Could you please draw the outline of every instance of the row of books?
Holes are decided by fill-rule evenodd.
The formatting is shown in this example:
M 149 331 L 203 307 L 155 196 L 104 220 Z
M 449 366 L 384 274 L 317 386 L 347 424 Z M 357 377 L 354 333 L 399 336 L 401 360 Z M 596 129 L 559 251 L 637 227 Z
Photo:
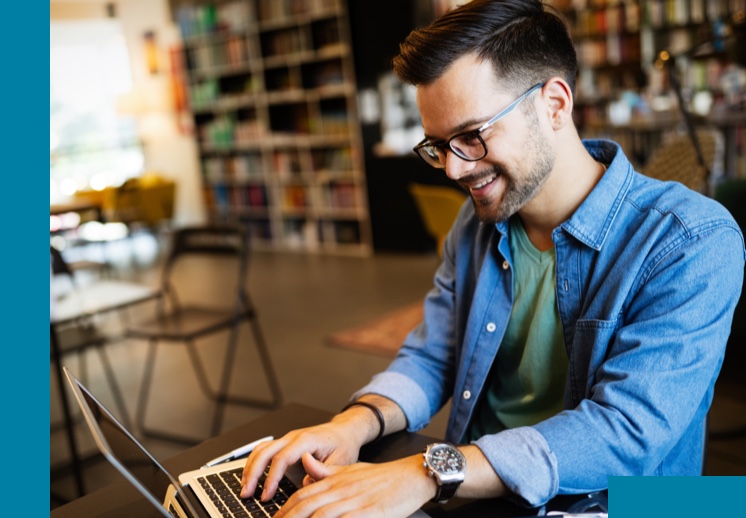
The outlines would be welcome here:
M 612 34 L 637 33 L 640 29 L 640 5 L 636 2 L 625 2 L 617 5 L 611 5 L 602 10 L 580 10 L 575 13 L 575 19 L 572 25 L 572 31 L 575 37 L 585 37 Z
M 208 182 L 213 184 L 221 182 L 238 183 L 245 181 L 254 181 L 262 179 L 265 171 L 270 171 L 282 179 L 297 178 L 305 171 L 310 172 L 323 173 L 322 177 L 330 179 L 349 177 L 353 168 L 352 149 L 348 146 L 341 147 L 306 150 L 293 149 L 275 150 L 270 153 L 264 154 L 260 152 L 245 152 L 232 156 L 209 156 L 202 161 L 202 167 Z
M 579 64 L 583 67 L 597 67 L 609 65 L 616 65 L 639 62 L 641 55 L 641 42 L 639 36 L 626 34 L 624 35 L 610 35 L 603 39 L 587 39 L 576 42 L 576 48 Z
M 271 21 L 282 20 L 296 16 L 309 14 L 310 15 L 318 13 L 337 12 L 341 6 L 341 0 L 259 0 L 257 7 L 259 20 L 264 21 Z
M 225 183 L 237 184 L 260 181 L 263 179 L 263 163 L 261 155 L 257 153 L 248 153 L 230 157 L 213 157 L 205 158 L 202 162 L 205 179 L 211 185 Z
M 254 40 L 241 36 L 232 36 L 224 40 L 204 42 L 194 46 L 187 48 L 189 67 L 196 72 L 208 72 L 216 69 L 244 67 L 248 66 L 251 61 L 257 59 L 258 51 L 255 47 Z
M 315 207 L 336 210 L 346 210 L 360 207 L 361 193 L 359 187 L 350 182 L 337 182 L 321 187 L 308 187 L 300 185 L 285 185 L 280 190 L 281 206 L 286 210 L 290 211 Z M 210 197 L 210 205 L 221 206 L 234 209 L 267 209 L 270 205 L 275 206 L 268 198 L 268 186 L 261 184 L 239 185 L 231 185 L 214 181 L 210 178 L 206 190 Z
M 603 2 L 603 6 L 595 5 L 596 9 L 583 6 L 584 2 L 574 2 L 566 8 L 571 19 L 571 27 L 575 37 L 588 37 L 611 34 L 632 33 L 638 32 L 642 26 L 658 29 L 722 21 L 734 13 L 744 11 L 744 0 L 619 0 L 615 2 Z
M 279 190 L 283 208 L 289 210 L 313 207 L 328 209 L 354 209 L 360 206 L 360 198 L 361 194 L 358 186 L 350 182 L 335 182 L 323 186 L 309 187 L 302 185 L 285 185 Z M 225 205 L 234 208 L 266 209 L 269 205 L 267 197 L 267 186 L 262 184 L 232 185 L 215 181 L 214 175 L 208 181 L 208 190 L 212 197 L 212 205 Z
M 251 119 L 237 120 L 234 114 L 224 114 L 217 116 L 209 122 L 198 125 L 199 139 L 201 143 L 209 148 L 230 148 L 238 145 L 249 144 L 260 138 L 264 137 L 268 134 L 266 126 L 259 119 Z
M 286 29 L 262 35 L 261 42 L 263 52 L 265 57 L 280 56 L 294 54 L 309 50 L 312 48 L 310 41 L 308 41 L 307 34 L 298 27 Z
M 644 2 L 646 10 L 645 17 L 648 25 L 656 29 L 694 24 L 711 23 L 718 21 L 722 21 L 732 13 L 743 11 L 745 6 L 743 0 L 649 0 Z
M 293 216 L 285 218 L 281 221 L 281 242 L 286 246 L 293 248 L 299 248 L 314 249 L 322 246 L 357 245 L 361 244 L 361 235 L 360 222 L 340 219 L 324 220 L 307 219 L 302 217 Z M 239 217 L 240 223 L 246 228 L 251 240 L 257 244 L 274 242 L 275 238 L 272 222 L 266 216 L 258 215 L 244 214 Z M 206 193 L 208 206 L 212 212 L 226 219 L 230 218 L 231 212 L 229 205 L 220 199 L 216 199 L 213 193 Z
M 321 207 L 329 209 L 338 209 L 343 210 L 360 208 L 361 191 L 358 186 L 351 182 L 331 182 L 322 186 L 307 187 L 300 185 L 291 185 L 283 187 L 283 206 L 288 209 L 300 209 L 310 207 Z
M 176 20 L 183 38 L 187 39 L 200 37 L 221 32 L 240 32 L 246 30 L 255 19 L 251 4 L 242 0 L 234 0 L 225 2 L 196 5 L 185 4 L 176 9 Z
M 234 212 L 236 208 L 253 209 L 265 212 L 268 206 L 267 201 L 267 194 L 264 186 L 247 186 L 239 188 L 227 186 L 220 184 L 205 187 L 204 190 L 205 199 L 208 209 L 217 212 L 227 214 Z
M 338 220 L 334 221 L 319 221 L 291 218 L 283 221 L 283 242 L 288 246 L 292 247 L 314 249 L 321 246 L 352 245 L 360 244 L 361 240 L 360 224 L 355 221 Z
M 307 64 L 299 68 L 295 66 L 284 66 L 265 70 L 265 84 L 268 91 L 290 90 L 294 89 L 315 88 L 340 84 L 344 83 L 345 77 L 341 61 L 337 59 L 323 62 Z

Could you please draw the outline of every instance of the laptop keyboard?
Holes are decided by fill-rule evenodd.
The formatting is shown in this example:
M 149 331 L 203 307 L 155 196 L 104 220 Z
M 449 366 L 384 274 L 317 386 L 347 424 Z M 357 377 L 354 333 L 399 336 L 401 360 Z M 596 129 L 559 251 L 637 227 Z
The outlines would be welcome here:
M 285 476 L 281 480 L 274 498 L 266 502 L 260 502 L 263 486 L 269 467 L 259 481 L 253 497 L 246 499 L 240 498 L 241 482 L 243 467 L 232 470 L 197 478 L 198 481 L 215 505 L 225 518 L 259 518 L 272 517 L 297 489 L 295 485 Z

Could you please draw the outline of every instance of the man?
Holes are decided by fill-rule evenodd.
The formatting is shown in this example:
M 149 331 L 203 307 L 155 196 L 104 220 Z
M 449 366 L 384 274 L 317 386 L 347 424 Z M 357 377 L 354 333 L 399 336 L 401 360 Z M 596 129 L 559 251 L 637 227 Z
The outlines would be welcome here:
M 584 493 L 606 488 L 611 475 L 698 475 L 701 469 L 705 421 L 742 283 L 745 256 L 743 238 L 729 214 L 716 203 L 675 183 L 662 183 L 637 174 L 617 144 L 607 141 L 581 141 L 572 120 L 576 62 L 574 47 L 561 20 L 534 0 L 474 0 L 408 36 L 393 64 L 396 75 L 415 86 L 426 139 L 415 150 L 471 193 L 444 245 L 443 260 L 426 300 L 424 322 L 409 335 L 393 363 L 351 398 L 353 403 L 328 423 L 298 431 L 256 449 L 248 459 L 243 478 L 245 496 L 253 492 L 263 467 L 272 463 L 262 497 L 271 497 L 286 466 L 301 459 L 308 474 L 306 485 L 286 503 L 277 516 L 406 516 L 432 498 L 505 496 L 529 506 L 539 506 L 556 495 Z M 422 454 L 378 465 L 355 464 L 361 445 L 398 430 L 418 431 L 452 397 L 446 440 L 456 445 L 433 448 L 425 470 Z

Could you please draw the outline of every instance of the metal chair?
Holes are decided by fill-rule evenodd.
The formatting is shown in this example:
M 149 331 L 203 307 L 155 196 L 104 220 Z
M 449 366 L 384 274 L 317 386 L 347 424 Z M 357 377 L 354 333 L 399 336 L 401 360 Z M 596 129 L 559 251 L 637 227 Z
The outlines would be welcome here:
M 148 340 L 149 345 L 136 416 L 136 424 L 144 436 L 182 443 L 191 444 L 202 441 L 148 427 L 145 421 L 156 356 L 157 346 L 162 342 L 184 344 L 201 389 L 207 398 L 215 401 L 211 435 L 219 435 L 226 403 L 263 408 L 277 408 L 281 403 L 280 389 L 257 318 L 257 314 L 246 289 L 249 257 L 249 236 L 245 229 L 235 226 L 206 226 L 180 229 L 174 233 L 172 247 L 163 270 L 161 282 L 162 288 L 156 318 L 130 327 L 124 332 L 128 337 Z M 181 304 L 173 278 L 175 267 L 188 259 L 202 256 L 227 259 L 234 262 L 232 270 L 237 280 L 233 293 L 233 307 L 227 308 L 206 305 L 203 300 L 198 304 Z M 244 321 L 249 323 L 262 367 L 266 376 L 271 394 L 271 400 L 265 400 L 228 394 L 240 326 Z M 227 348 L 217 391 L 213 390 L 196 349 L 196 340 L 221 331 L 229 331 Z

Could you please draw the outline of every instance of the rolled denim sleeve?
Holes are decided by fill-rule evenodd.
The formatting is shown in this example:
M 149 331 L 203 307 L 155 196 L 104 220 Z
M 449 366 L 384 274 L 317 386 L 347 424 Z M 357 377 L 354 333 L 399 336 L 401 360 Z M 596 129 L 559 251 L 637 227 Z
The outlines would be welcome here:
M 444 258 L 434 277 L 434 285 L 425 298 L 423 321 L 405 339 L 397 356 L 385 371 L 373 377 L 372 381 L 354 394 L 353 399 L 369 393 L 387 397 L 399 405 L 407 418 L 407 431 L 415 432 L 425 427 L 433 416 L 443 407 L 451 396 L 454 388 L 458 349 L 456 336 L 458 327 L 455 303 L 455 267 L 452 248 L 454 236 L 450 234 L 446 240 Z
M 472 443 L 478 447 L 489 461 L 495 471 L 512 494 L 510 498 L 520 504 L 534 507 L 541 505 L 558 492 L 559 480 L 556 458 L 542 434 L 530 427 L 519 427 L 483 437 Z

